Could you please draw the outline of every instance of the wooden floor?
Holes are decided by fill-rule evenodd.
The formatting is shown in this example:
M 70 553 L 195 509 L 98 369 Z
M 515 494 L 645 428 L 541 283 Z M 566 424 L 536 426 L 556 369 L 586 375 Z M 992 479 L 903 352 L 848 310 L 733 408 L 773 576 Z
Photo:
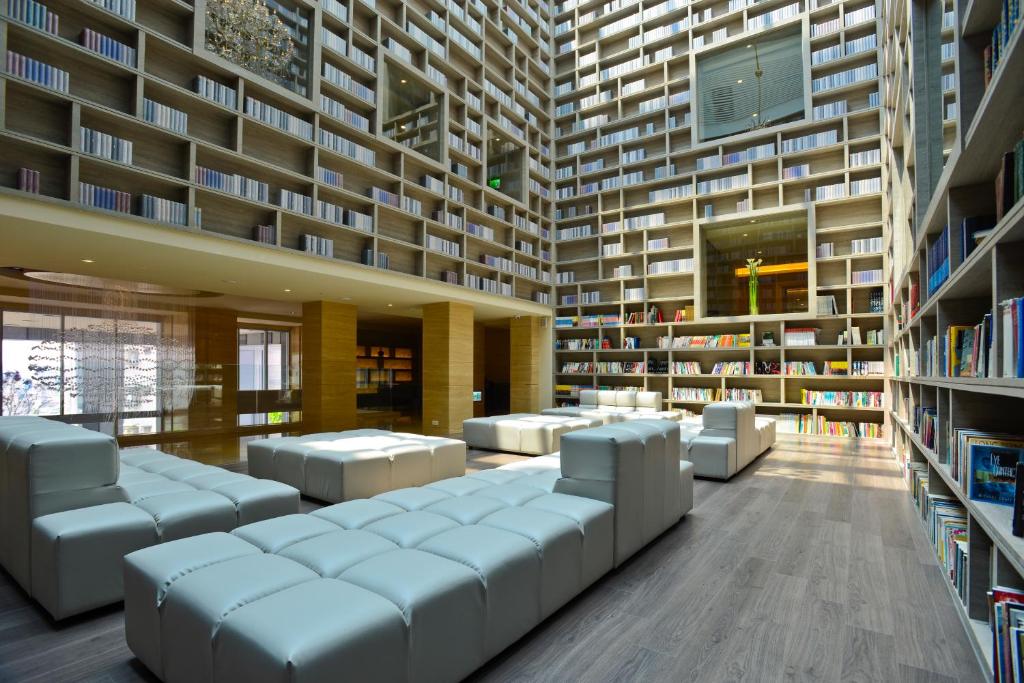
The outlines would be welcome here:
M 788 440 L 729 482 L 697 481 L 694 509 L 684 520 L 619 569 L 604 578 L 474 675 L 475 681 L 757 681 L 983 681 L 938 566 L 894 463 L 884 449 L 821 441 Z M 0 681 L 155 681 L 125 647 L 121 608 L 114 607 L 56 627 L 4 574 L 0 573 Z M 517 459 L 511 456 L 474 452 L 470 467 L 487 468 Z

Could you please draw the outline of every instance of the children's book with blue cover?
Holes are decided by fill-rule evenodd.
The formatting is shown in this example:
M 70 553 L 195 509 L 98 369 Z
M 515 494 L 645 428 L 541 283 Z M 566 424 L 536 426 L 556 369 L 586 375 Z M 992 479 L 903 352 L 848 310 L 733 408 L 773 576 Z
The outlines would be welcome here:
M 1013 506 L 1016 468 L 1017 462 L 1024 462 L 1024 447 L 1001 443 L 996 439 L 985 439 L 969 444 L 969 497 L 974 500 L 1008 506 Z

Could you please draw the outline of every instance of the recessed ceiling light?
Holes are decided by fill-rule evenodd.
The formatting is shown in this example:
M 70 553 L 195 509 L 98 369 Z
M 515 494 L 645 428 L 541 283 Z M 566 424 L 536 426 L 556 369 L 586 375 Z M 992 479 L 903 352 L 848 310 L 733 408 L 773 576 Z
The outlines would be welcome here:
M 407 82 L 407 80 L 405 79 L 401 79 L 401 84 L 406 84 Z
M 738 79 L 737 82 L 737 84 L 741 84 L 743 83 L 743 79 Z
M 292 292 L 292 291 L 293 290 L 285 288 L 287 289 L 282 290 L 287 293 Z
M 343 297 L 343 300 L 346 301 L 352 300 L 351 299 L 351 297 Z
M 393 304 L 389 303 L 388 302 L 387 307 L 393 307 Z
M 226 279 L 221 281 L 224 283 L 229 284 L 236 284 L 236 280 L 230 279 Z
M 89 264 L 95 263 L 96 262 L 92 259 L 84 258 L 80 260 L 82 261 L 81 262 Z
M 746 237 L 748 236 L 748 233 L 742 233 L 744 234 L 741 236 Z

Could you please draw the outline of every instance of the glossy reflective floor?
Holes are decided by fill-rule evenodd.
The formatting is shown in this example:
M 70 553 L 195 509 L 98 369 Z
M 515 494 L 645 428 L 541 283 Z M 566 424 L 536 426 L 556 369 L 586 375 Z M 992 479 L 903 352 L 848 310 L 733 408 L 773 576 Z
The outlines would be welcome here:
M 625 565 L 596 584 L 471 677 L 478 681 L 845 681 L 983 681 L 917 514 L 895 465 L 884 448 L 820 440 L 797 441 L 790 438 L 728 483 L 697 481 L 693 512 Z M 154 681 L 124 645 L 123 616 L 119 606 L 56 626 L 0 572 L 0 681 Z M 475 451 L 471 456 L 471 469 L 495 467 L 520 457 Z

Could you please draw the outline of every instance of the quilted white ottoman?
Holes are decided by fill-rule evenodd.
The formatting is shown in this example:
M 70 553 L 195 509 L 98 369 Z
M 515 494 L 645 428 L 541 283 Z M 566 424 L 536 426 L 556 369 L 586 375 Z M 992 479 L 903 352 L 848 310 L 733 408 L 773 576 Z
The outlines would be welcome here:
M 254 476 L 278 481 L 297 488 L 304 494 L 324 501 L 335 502 L 369 497 L 387 491 L 410 486 L 416 486 L 465 474 L 466 444 L 458 440 L 370 429 L 267 439 L 251 443 L 248 448 L 249 472 Z
M 483 449 L 537 455 L 545 455 L 559 451 L 561 437 L 571 432 L 600 426 L 604 423 L 600 417 L 539 415 L 526 413 L 468 419 L 463 422 L 463 437 L 469 446 Z
M 124 555 L 139 549 L 200 534 L 222 531 L 299 510 L 299 493 L 293 488 L 183 459 L 149 449 L 120 450 L 114 437 L 41 418 L 0 417 L 0 561 L 23 588 L 57 619 L 119 601 L 123 595 L 122 564 Z

